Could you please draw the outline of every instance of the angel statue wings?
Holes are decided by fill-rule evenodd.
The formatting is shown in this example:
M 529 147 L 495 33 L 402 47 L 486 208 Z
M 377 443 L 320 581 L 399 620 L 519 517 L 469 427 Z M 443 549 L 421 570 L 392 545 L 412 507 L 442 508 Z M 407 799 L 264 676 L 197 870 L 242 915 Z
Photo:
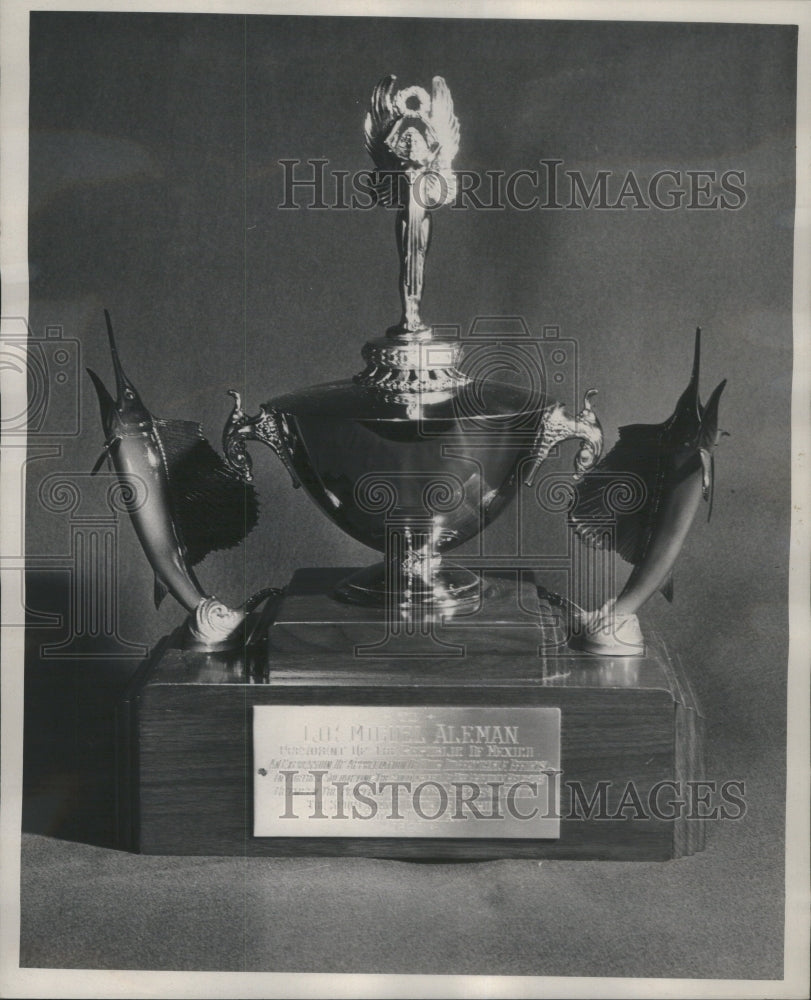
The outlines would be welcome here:
M 437 76 L 433 78 L 431 96 L 420 86 L 396 89 L 396 76 L 387 76 L 374 89 L 365 122 L 366 148 L 375 164 L 374 184 L 380 203 L 398 207 L 396 233 L 400 264 L 401 322 L 387 332 L 399 340 L 415 341 L 429 337 L 431 332 L 419 316 L 424 284 L 424 266 L 431 235 L 431 210 L 453 201 L 456 196 L 456 180 L 451 165 L 459 145 L 459 123 L 454 113 L 451 95 L 444 78 Z

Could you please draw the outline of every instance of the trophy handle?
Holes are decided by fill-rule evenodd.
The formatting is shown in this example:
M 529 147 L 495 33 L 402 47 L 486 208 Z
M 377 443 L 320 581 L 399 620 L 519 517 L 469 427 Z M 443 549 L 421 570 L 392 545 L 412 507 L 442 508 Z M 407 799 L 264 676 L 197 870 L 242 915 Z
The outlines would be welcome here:
M 591 397 L 596 394 L 597 389 L 590 389 L 585 393 L 583 409 L 574 417 L 569 414 L 563 404 L 555 403 L 549 406 L 543 411 L 541 425 L 531 450 L 531 454 L 534 460 L 524 481 L 526 486 L 531 486 L 540 467 L 547 458 L 552 447 L 569 439 L 580 439 L 580 447 L 575 457 L 575 468 L 574 479 L 579 480 L 599 459 L 603 450 L 603 434 L 600 422 L 591 404 Z
M 231 388 L 228 392 L 234 399 L 233 409 L 223 429 L 222 444 L 226 466 L 246 483 L 252 481 L 252 461 L 246 446 L 248 440 L 258 441 L 268 446 L 282 462 L 290 475 L 293 487 L 298 488 L 301 484 L 290 461 L 284 442 L 279 413 L 272 407 L 261 406 L 258 415 L 251 417 L 242 410 L 240 394 Z

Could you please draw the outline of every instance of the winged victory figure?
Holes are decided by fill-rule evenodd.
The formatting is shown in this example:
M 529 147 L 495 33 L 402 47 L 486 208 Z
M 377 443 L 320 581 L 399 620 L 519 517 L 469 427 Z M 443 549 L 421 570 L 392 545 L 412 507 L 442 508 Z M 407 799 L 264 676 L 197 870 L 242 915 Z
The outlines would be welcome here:
M 398 326 L 389 331 L 390 335 L 412 339 L 430 331 L 419 316 L 424 284 L 424 264 L 431 233 L 431 210 L 455 200 L 457 187 L 451 163 L 458 150 L 460 132 L 450 92 L 444 79 L 438 76 L 433 78 L 431 95 L 418 85 L 397 90 L 395 76 L 387 76 L 378 83 L 373 92 L 370 109 L 365 120 L 365 145 L 377 168 L 373 180 L 380 204 L 399 207 L 396 224 L 396 234 L 400 263 L 400 289 L 403 315 Z

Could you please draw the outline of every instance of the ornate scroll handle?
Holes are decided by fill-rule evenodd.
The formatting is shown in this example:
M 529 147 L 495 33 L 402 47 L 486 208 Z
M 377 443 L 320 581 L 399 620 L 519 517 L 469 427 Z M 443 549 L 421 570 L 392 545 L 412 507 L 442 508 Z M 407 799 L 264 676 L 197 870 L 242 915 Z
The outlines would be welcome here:
M 250 417 L 242 410 L 240 394 L 234 390 L 227 390 L 234 400 L 234 406 L 223 430 L 222 443 L 226 465 L 245 482 L 252 481 L 252 462 L 245 443 L 250 440 L 260 441 L 268 446 L 280 459 L 290 475 L 294 488 L 298 488 L 301 484 L 290 461 L 283 439 L 278 411 L 261 405 L 258 415 Z
M 524 481 L 527 486 L 531 486 L 540 467 L 547 458 L 552 447 L 564 441 L 575 438 L 580 438 L 580 447 L 575 458 L 575 468 L 574 479 L 579 480 L 600 458 L 603 448 L 603 433 L 599 420 L 591 405 L 591 398 L 598 390 L 590 389 L 585 395 L 583 408 L 573 419 L 561 403 L 552 404 L 543 411 L 541 425 L 532 448 L 534 461 Z

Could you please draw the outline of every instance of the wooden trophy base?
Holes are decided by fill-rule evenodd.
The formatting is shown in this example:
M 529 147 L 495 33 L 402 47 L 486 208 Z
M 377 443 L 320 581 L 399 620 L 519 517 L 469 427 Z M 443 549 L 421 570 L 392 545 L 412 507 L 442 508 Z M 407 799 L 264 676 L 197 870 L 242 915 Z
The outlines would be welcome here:
M 497 575 L 487 577 L 490 591 L 479 613 L 431 627 L 386 626 L 382 611 L 339 603 L 330 595 L 348 570 L 298 570 L 281 602 L 266 609 L 251 646 L 232 653 L 207 653 L 180 649 L 178 632 L 164 639 L 137 673 L 120 711 L 120 839 L 123 848 L 153 854 L 271 855 L 309 854 L 424 859 L 560 858 L 569 859 L 664 860 L 703 849 L 704 821 L 690 816 L 690 783 L 702 779 L 703 723 L 685 675 L 657 637 L 651 638 L 644 656 L 622 657 L 577 653 L 562 645 L 562 625 L 531 584 Z

